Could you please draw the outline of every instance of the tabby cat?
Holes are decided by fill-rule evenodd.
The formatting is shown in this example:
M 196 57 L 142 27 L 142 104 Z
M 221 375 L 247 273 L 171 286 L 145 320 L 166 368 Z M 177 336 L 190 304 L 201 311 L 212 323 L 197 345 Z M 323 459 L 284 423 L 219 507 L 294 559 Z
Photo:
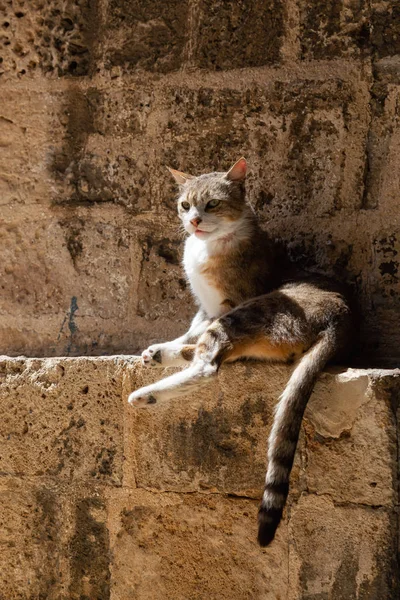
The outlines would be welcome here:
M 242 158 L 227 172 L 216 172 L 195 176 L 169 169 L 179 186 L 178 213 L 189 236 L 186 241 L 183 262 L 187 277 L 199 308 L 187 333 L 173 341 L 152 345 L 142 353 L 142 365 L 148 367 L 188 366 L 181 371 L 129 394 L 129 403 L 139 408 L 175 397 L 189 394 L 214 380 L 222 363 L 248 358 L 272 362 L 297 363 L 277 406 L 269 441 L 268 462 L 264 491 L 258 517 L 259 525 L 258 540 L 261 546 L 267 546 L 273 539 L 282 516 L 289 489 L 289 479 L 304 411 L 317 377 L 328 361 L 338 358 L 348 347 L 353 335 L 351 311 L 345 296 L 338 286 L 327 280 L 296 272 L 280 257 L 268 236 L 260 227 L 245 195 L 246 160 Z

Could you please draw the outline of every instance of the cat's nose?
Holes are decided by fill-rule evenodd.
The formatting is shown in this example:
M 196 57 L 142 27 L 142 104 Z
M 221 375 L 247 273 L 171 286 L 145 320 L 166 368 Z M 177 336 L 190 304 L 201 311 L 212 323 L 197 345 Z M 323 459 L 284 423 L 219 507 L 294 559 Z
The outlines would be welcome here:
M 198 227 L 198 226 L 202 221 L 202 219 L 198 217 L 191 219 L 190 222 L 193 226 Z

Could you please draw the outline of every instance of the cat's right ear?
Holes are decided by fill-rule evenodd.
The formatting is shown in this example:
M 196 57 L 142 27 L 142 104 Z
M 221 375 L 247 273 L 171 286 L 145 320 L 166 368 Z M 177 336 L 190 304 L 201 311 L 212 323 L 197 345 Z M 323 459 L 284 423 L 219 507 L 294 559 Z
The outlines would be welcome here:
M 195 177 L 194 176 L 178 171 L 169 167 L 167 167 L 168 171 L 171 173 L 175 180 L 179 185 L 183 185 L 189 180 L 193 179 Z

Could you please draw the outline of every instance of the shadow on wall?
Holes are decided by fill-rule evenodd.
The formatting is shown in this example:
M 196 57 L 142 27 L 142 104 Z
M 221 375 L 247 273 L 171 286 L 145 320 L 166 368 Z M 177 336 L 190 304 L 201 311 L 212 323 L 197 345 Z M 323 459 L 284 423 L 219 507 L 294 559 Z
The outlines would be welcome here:
M 278 0 L 232 4 L 229 10 L 218 0 L 199 0 L 184 7 L 176 0 L 139 3 L 113 0 L 106 4 L 84 0 L 55 1 L 50 7 L 20 2 L 20 9 L 6 8 L 1 69 L 2 97 L 1 137 L 8 150 L 1 158 L 5 184 L 2 196 L 2 293 L 0 298 L 2 351 L 9 354 L 44 355 L 136 353 L 151 342 L 174 337 L 184 331 L 195 309 L 180 267 L 181 239 L 174 201 L 176 190 L 166 171 L 166 164 L 195 174 L 228 167 L 243 154 L 249 161 L 248 196 L 271 236 L 285 243 L 294 262 L 349 283 L 362 310 L 359 359 L 369 365 L 396 366 L 400 360 L 399 203 L 400 12 L 394 0 L 377 3 L 304 3 L 297 13 Z

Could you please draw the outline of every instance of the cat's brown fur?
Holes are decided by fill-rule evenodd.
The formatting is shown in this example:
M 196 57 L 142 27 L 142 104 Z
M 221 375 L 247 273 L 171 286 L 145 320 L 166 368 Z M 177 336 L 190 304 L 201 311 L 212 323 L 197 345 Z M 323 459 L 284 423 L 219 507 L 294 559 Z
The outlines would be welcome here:
M 338 357 L 348 349 L 353 333 L 351 313 L 344 292 L 332 282 L 295 272 L 276 252 L 266 233 L 261 230 L 251 209 L 245 200 L 244 183 L 246 164 L 243 158 L 227 173 L 213 173 L 195 177 L 171 170 L 182 189 L 178 202 L 178 212 L 188 232 L 192 234 L 186 244 L 184 264 L 189 281 L 201 307 L 187 334 L 171 342 L 154 345 L 142 353 L 144 366 L 166 366 L 178 364 L 190 364 L 186 370 L 132 393 L 129 398 L 131 405 L 142 406 L 192 392 L 214 379 L 222 363 L 245 358 L 254 358 L 272 362 L 297 363 L 278 405 L 269 440 L 268 463 L 264 493 L 259 512 L 259 544 L 265 546 L 271 542 L 282 516 L 289 489 L 289 479 L 304 411 L 318 375 L 328 361 Z

